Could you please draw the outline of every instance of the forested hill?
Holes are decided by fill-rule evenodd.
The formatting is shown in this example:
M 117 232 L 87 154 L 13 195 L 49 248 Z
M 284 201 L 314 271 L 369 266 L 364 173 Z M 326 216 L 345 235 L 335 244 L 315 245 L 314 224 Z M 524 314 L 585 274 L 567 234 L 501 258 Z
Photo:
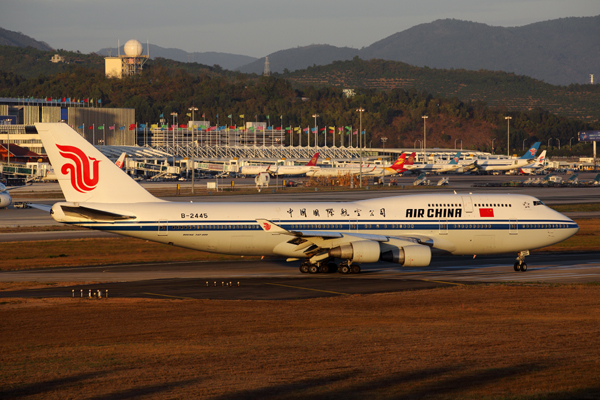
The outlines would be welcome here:
M 49 51 L 53 49 L 47 43 L 38 41 L 19 32 L 16 32 L 0 28 L 0 45 L 20 47 L 31 47 L 40 50 Z
M 396 88 L 406 89 L 415 88 L 447 98 L 456 97 L 465 102 L 482 101 L 493 107 L 516 111 L 523 111 L 540 108 L 559 114 L 591 121 L 600 121 L 600 84 L 560 86 L 551 85 L 528 77 L 503 72 L 485 71 L 450 70 L 415 67 L 401 62 L 378 60 L 365 61 L 356 57 L 349 61 L 338 61 L 326 66 L 317 66 L 281 75 L 299 87 L 310 85 L 319 87 L 362 88 L 389 90 Z
M 99 71 L 104 71 L 105 65 L 104 57 L 94 53 L 88 54 L 63 50 L 44 51 L 29 47 L 24 48 L 11 46 L 4 46 L 0 45 L 0 71 L 11 72 L 26 78 L 36 77 L 40 75 L 51 75 L 69 70 L 73 64 Z M 214 73 L 221 74 L 228 74 L 232 75 L 237 73 L 226 71 L 217 66 L 211 67 L 194 62 L 190 63 L 185 63 L 163 58 L 156 58 L 147 62 L 146 67 L 151 67 L 155 65 L 161 65 L 170 70 L 182 70 L 192 74 Z M 54 54 L 58 54 L 64 58 L 64 62 L 53 63 L 50 60 Z
M 359 118 L 356 108 L 363 107 L 366 111 L 362 117 L 362 126 L 366 133 L 367 146 L 378 147 L 382 137 L 388 138 L 388 147 L 414 147 L 423 137 L 423 115 L 427 115 L 427 144 L 432 147 L 447 147 L 461 146 L 465 149 L 489 150 L 494 137 L 497 151 L 505 150 L 506 128 L 505 115 L 511 115 L 511 152 L 521 152 L 521 148 L 539 140 L 543 142 L 563 143 L 560 153 L 553 147 L 551 154 L 567 154 L 569 150 L 565 145 L 581 130 L 600 129 L 600 124 L 561 117 L 540 109 L 509 112 L 490 108 L 481 102 L 473 103 L 463 102 L 456 98 L 446 98 L 415 89 L 396 89 L 384 91 L 358 88 L 354 96 L 346 97 L 341 88 L 307 86 L 295 89 L 288 80 L 276 77 L 259 77 L 240 74 L 232 77 L 215 73 L 191 74 L 180 69 L 170 69 L 162 65 L 154 65 L 144 70 L 143 75 L 122 79 L 107 79 L 100 70 L 71 65 L 66 71 L 51 75 L 25 79 L 12 73 L 0 72 L 0 97 L 64 97 L 102 99 L 103 107 L 135 107 L 137 121 L 143 123 L 157 123 L 161 114 L 168 115 L 174 111 L 180 115 L 180 123 L 187 123 L 186 113 L 190 106 L 195 106 L 213 123 L 243 125 L 242 114 L 246 121 L 269 121 L 273 126 L 314 127 L 314 113 L 319 113 L 318 126 L 323 127 L 349 127 L 343 132 L 358 130 Z M 579 144 L 573 150 L 581 154 L 590 151 L 589 145 Z M 356 141 L 357 135 L 345 134 L 344 141 Z M 336 134 L 336 144 L 340 143 L 341 135 Z M 324 143 L 324 134 L 319 134 L 320 142 Z M 329 134 L 328 144 L 333 140 L 333 135 Z M 301 135 L 305 146 L 307 136 Z M 298 143 L 296 133 L 294 143 Z

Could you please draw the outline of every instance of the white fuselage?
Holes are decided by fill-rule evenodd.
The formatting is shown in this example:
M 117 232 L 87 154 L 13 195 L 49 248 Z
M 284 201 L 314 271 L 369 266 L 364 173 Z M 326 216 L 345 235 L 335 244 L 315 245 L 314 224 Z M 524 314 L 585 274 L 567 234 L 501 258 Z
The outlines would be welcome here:
M 110 222 L 92 221 L 65 215 L 60 206 L 69 206 L 73 203 L 58 203 L 54 205 L 52 217 L 57 221 L 209 252 L 246 255 L 268 255 L 297 256 L 286 245 L 294 236 L 264 230 L 256 219 L 266 219 L 286 230 L 372 234 L 398 237 L 425 238 L 432 240 L 434 249 L 457 255 L 514 252 L 544 247 L 564 240 L 579 231 L 577 224 L 567 217 L 545 206 L 534 197 L 522 195 L 466 194 L 438 194 L 393 197 L 351 202 L 243 203 L 184 203 L 175 202 L 114 204 L 88 202 L 84 206 L 118 214 L 135 216 L 135 219 Z
M 305 174 L 309 171 L 319 169 L 319 167 L 313 166 L 300 166 L 284 165 L 280 166 L 274 165 L 258 165 L 252 166 L 242 166 L 240 169 L 240 173 L 246 175 L 257 175 L 264 172 L 274 175 L 284 176 L 287 175 L 301 175 Z
M 478 160 L 476 164 L 477 169 L 485 172 L 490 171 L 506 171 L 525 167 L 533 163 L 534 161 L 533 159 L 529 160 L 525 159 L 504 159 L 502 160 Z

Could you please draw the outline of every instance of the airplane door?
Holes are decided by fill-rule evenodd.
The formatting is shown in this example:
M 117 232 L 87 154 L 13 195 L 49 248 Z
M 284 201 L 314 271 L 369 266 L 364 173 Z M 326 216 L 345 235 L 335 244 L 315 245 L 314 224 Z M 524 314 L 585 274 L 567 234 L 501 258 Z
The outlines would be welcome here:
M 462 200 L 464 205 L 464 209 L 466 213 L 470 213 L 474 211 L 473 210 L 472 201 L 470 196 L 462 196 Z
M 166 221 L 159 221 L 158 224 L 158 236 L 168 236 L 168 222 Z
M 439 234 L 442 235 L 447 235 L 448 233 L 448 223 L 446 219 L 439 221 Z
M 510 220 L 509 223 L 509 234 L 512 235 L 517 235 L 518 233 L 518 221 L 514 220 Z
M 349 220 L 349 231 L 357 231 L 358 229 L 358 220 L 354 219 L 350 219 L 352 220 Z

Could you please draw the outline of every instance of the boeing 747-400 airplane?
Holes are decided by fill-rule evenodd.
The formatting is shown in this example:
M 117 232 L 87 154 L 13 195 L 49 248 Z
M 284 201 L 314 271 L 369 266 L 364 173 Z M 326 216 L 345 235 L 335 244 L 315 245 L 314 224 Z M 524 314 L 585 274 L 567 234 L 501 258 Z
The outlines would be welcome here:
M 53 166 L 66 200 L 47 207 L 55 221 L 203 251 L 229 254 L 283 256 L 289 261 L 300 260 L 302 272 L 326 272 L 336 269 L 341 273 L 360 272 L 359 263 L 373 263 L 381 260 L 409 267 L 427 267 L 434 254 L 476 255 L 513 252 L 518 255 L 513 269 L 526 272 L 525 257 L 531 249 L 541 248 L 567 239 L 578 231 L 578 225 L 569 218 L 547 207 L 538 199 L 525 195 L 483 193 L 479 194 L 422 194 L 370 199 L 351 202 L 312 202 L 308 201 L 251 203 L 231 202 L 208 203 L 200 202 L 169 202 L 154 197 L 65 123 L 36 123 L 36 127 Z

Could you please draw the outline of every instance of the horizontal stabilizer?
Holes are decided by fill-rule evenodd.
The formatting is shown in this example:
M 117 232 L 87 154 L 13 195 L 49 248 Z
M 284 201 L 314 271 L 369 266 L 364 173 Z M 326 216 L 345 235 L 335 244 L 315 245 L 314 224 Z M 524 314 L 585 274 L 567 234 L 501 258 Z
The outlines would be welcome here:
M 28 204 L 29 207 L 37 209 L 48 212 L 51 212 L 52 206 L 48 205 L 36 204 Z
M 84 218 L 97 221 L 111 221 L 124 220 L 135 219 L 137 216 L 126 215 L 100 210 L 82 206 L 68 206 L 62 205 L 61 208 L 66 216 L 69 216 L 79 218 Z

